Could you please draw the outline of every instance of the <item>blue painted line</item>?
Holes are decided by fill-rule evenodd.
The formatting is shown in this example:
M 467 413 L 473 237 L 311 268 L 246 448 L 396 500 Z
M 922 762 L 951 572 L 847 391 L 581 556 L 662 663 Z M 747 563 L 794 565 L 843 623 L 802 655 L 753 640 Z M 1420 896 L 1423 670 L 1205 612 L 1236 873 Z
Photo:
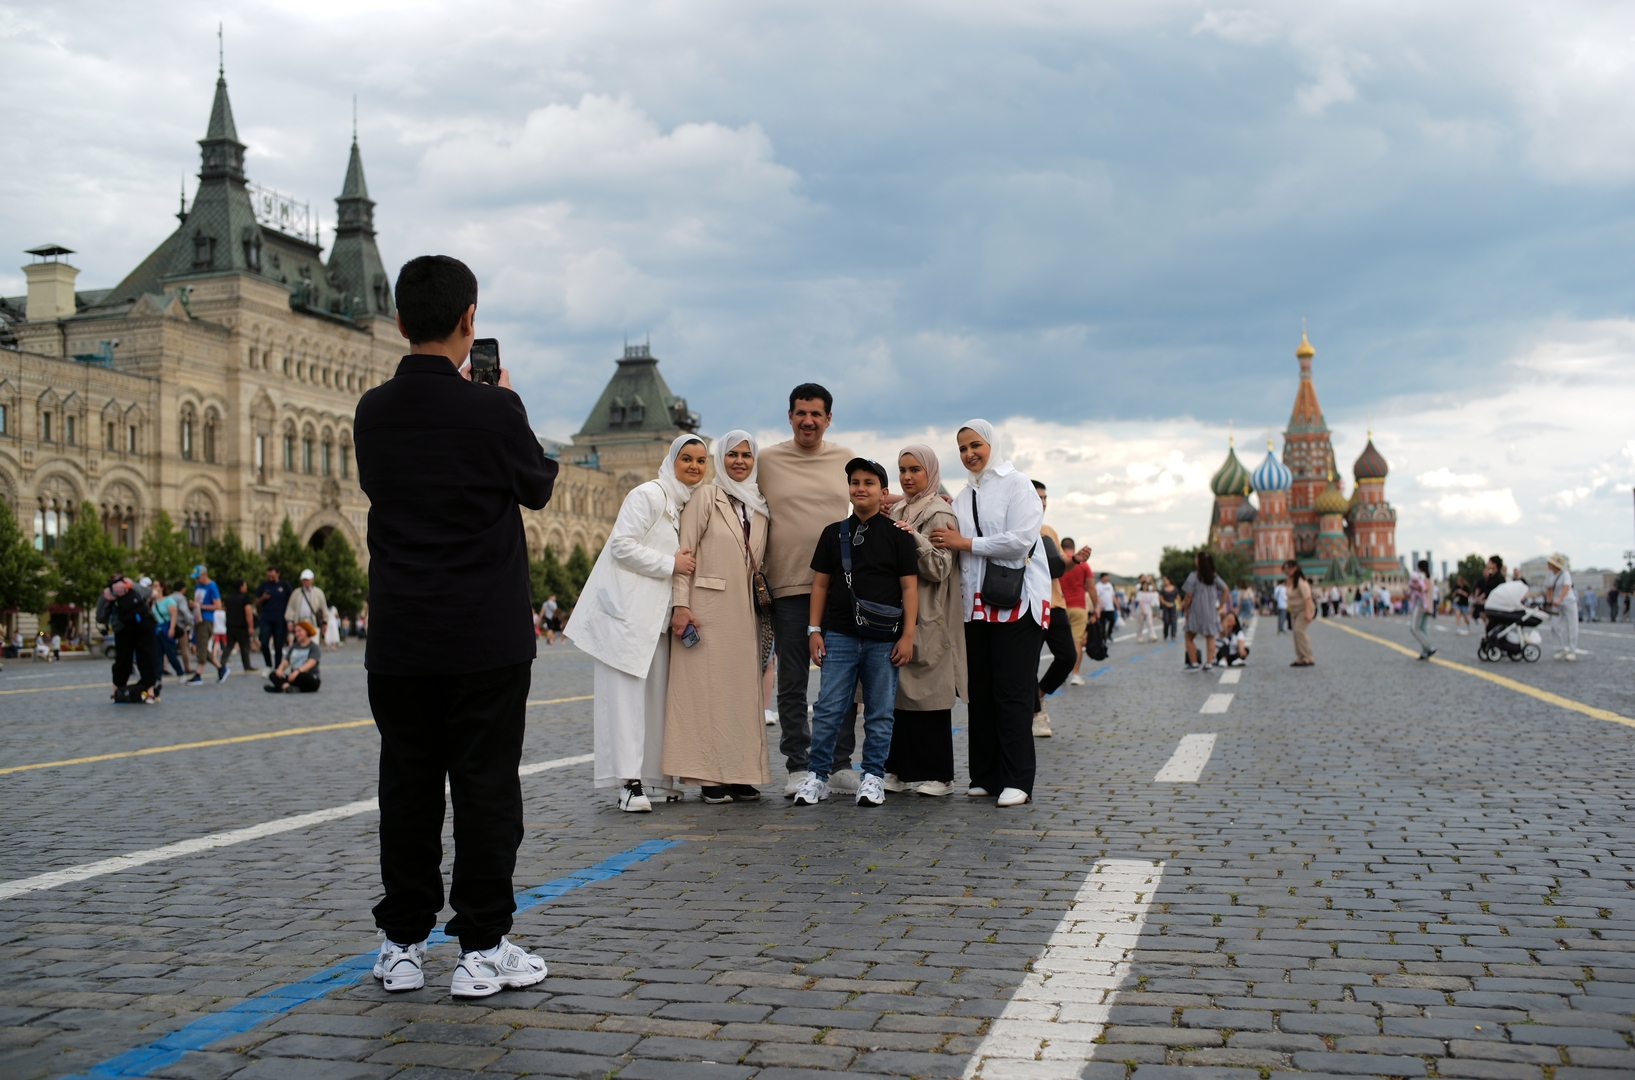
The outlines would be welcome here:
M 142 1047 L 138 1047 L 97 1064 L 80 1076 L 95 1078 L 141 1077 L 176 1062 L 187 1052 L 200 1050 L 227 1036 L 244 1032 L 264 1021 L 329 993 L 339 987 L 352 985 L 371 973 L 378 952 L 374 950 L 348 959 L 291 984 L 276 987 L 259 996 L 190 1023 Z M 515 895 L 518 913 L 547 902 L 584 885 L 613 878 L 631 866 L 680 843 L 672 840 L 651 840 L 599 862 Z M 431 946 L 452 940 L 438 929 L 427 938 Z
M 1096 678 L 1113 670 L 1111 666 L 1105 666 L 1089 673 L 1087 678 Z

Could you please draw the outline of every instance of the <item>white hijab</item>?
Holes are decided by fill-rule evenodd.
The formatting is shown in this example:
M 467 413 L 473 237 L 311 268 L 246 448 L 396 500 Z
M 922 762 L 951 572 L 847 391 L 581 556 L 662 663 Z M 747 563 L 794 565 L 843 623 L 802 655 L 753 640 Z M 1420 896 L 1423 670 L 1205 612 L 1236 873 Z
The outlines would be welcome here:
M 681 448 L 690 443 L 704 444 L 703 439 L 691 434 L 683 434 L 675 439 L 658 471 L 657 481 L 664 490 L 678 511 L 687 504 L 698 484 L 688 486 L 676 476 L 675 467 Z
M 734 429 L 715 441 L 712 451 L 715 467 L 715 485 L 730 496 L 736 498 L 752 513 L 757 512 L 769 517 L 768 504 L 759 489 L 757 480 L 759 460 L 757 440 L 749 433 L 739 429 Z M 732 478 L 725 467 L 725 454 L 745 441 L 749 444 L 754 460 L 748 478 L 744 481 L 738 481 Z
M 987 464 L 980 473 L 973 473 L 967 470 L 970 485 L 974 488 L 979 488 L 984 479 L 997 475 L 999 469 L 1009 465 L 1009 462 L 996 460 L 998 456 L 992 425 L 984 419 L 971 419 L 959 428 L 974 430 L 990 447 L 990 453 Z

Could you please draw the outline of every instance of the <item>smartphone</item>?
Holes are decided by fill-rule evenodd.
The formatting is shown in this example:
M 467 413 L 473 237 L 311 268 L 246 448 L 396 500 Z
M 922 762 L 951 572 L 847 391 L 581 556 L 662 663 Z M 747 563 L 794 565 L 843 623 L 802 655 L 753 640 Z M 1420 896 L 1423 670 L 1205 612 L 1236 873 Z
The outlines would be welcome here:
M 470 373 L 473 382 L 497 385 L 500 377 L 500 358 L 498 342 L 496 338 L 480 338 L 473 341 L 470 352 Z
M 680 639 L 685 648 L 690 648 L 698 644 L 700 638 L 697 630 L 696 625 L 689 623 L 683 632 Z

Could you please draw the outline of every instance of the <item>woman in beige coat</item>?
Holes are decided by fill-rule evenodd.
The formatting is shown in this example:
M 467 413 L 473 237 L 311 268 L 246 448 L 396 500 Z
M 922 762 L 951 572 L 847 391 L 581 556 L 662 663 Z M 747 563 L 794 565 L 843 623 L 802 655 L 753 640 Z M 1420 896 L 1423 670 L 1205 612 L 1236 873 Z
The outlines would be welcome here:
M 767 507 L 756 482 L 756 441 L 745 431 L 729 432 L 714 444 L 715 479 L 699 488 L 682 513 L 679 532 L 682 549 L 692 549 L 696 563 L 693 573 L 675 575 L 672 580 L 671 654 L 662 760 L 664 773 L 681 777 L 681 784 L 701 786 L 704 801 L 711 804 L 759 799 L 756 785 L 770 783 L 762 709 L 761 674 L 769 653 L 754 600 L 753 575 L 764 557 L 768 522 Z M 696 643 L 689 646 L 689 627 L 696 631 Z
M 944 797 L 953 791 L 954 770 L 951 713 L 956 694 L 963 698 L 967 694 L 963 608 L 957 551 L 932 546 L 929 536 L 933 529 L 958 529 L 952 506 L 939 495 L 940 467 L 934 451 L 927 445 L 911 445 L 899 454 L 899 476 L 904 498 L 889 511 L 899 528 L 914 535 L 918 552 L 919 608 L 912 661 L 900 668 L 891 753 L 887 762 L 886 790 L 900 791 L 912 786 L 918 794 Z

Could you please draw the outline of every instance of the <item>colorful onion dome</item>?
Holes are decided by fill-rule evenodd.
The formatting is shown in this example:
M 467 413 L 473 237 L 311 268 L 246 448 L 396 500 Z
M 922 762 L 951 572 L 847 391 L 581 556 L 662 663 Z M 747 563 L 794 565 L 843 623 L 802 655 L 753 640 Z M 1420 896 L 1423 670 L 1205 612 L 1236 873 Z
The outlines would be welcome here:
M 1354 478 L 1359 481 L 1368 480 L 1384 480 L 1388 473 L 1388 464 L 1372 442 L 1371 437 L 1354 464 L 1353 471 Z
M 1309 341 L 1303 326 L 1301 342 L 1297 348 L 1296 355 L 1299 360 L 1311 360 L 1315 355 L 1315 351 Z
M 1236 521 L 1241 524 L 1250 524 L 1258 517 L 1258 512 L 1253 502 L 1246 498 L 1236 511 Z
M 1329 515 L 1345 515 L 1350 507 L 1349 501 L 1341 492 L 1335 482 L 1331 479 L 1325 490 L 1317 496 L 1312 505 L 1313 510 L 1320 516 Z
M 1212 492 L 1218 497 L 1243 495 L 1249 482 L 1249 475 L 1236 456 L 1235 451 L 1229 447 L 1228 457 L 1212 478 L 1210 484 Z
M 1292 475 L 1289 469 L 1278 459 L 1268 443 L 1268 453 L 1265 459 L 1250 477 L 1255 491 L 1260 492 L 1289 490 L 1292 484 Z

